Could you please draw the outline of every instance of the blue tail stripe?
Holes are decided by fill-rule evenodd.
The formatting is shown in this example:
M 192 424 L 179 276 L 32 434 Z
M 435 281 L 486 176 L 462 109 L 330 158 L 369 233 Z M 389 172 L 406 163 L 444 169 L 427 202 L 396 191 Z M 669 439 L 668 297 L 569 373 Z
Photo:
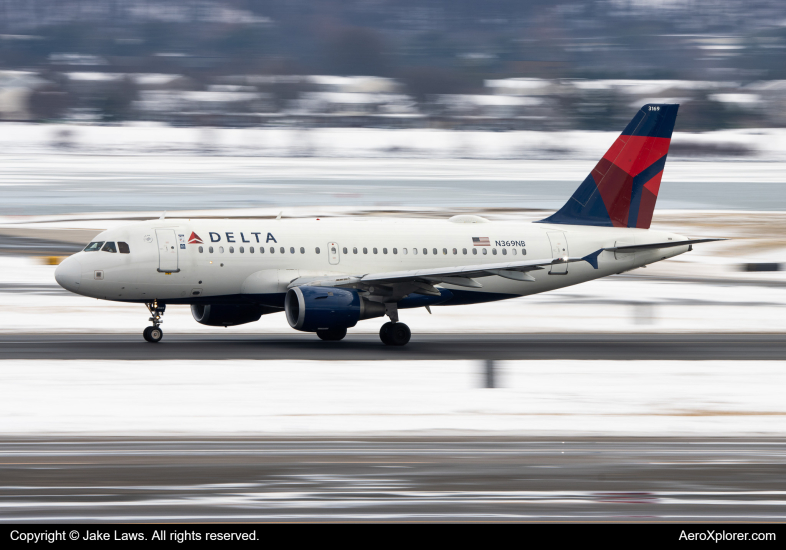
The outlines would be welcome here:
M 613 224 L 591 173 L 584 181 L 579 188 L 563 207 L 557 212 L 544 220 L 540 220 L 541 223 L 552 223 L 561 224 L 602 226 L 613 227 Z
M 627 226 L 633 228 L 637 227 L 637 222 L 644 185 L 665 168 L 667 154 L 662 157 L 633 178 L 632 194 Z
M 664 104 L 660 105 L 648 104 L 642 107 L 642 108 L 626 127 L 623 131 L 621 135 L 645 136 L 663 138 L 671 138 L 676 119 L 678 108 L 678 104 Z M 657 109 L 657 112 L 650 111 L 650 109 Z

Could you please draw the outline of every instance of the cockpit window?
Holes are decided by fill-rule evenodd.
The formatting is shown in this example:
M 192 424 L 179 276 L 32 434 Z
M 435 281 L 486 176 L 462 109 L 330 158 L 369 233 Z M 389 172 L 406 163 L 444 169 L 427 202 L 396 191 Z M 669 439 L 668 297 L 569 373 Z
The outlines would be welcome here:
M 130 250 L 129 245 L 125 242 L 119 242 L 117 243 L 119 252 L 123 254 L 129 254 Z M 200 247 L 200 253 L 201 251 L 201 247 Z
M 112 253 L 116 253 L 117 249 L 114 242 L 105 242 L 107 243 L 103 246 L 102 251 L 110 252 Z
M 96 242 L 92 242 L 88 244 L 84 251 L 99 251 L 103 245 L 105 241 L 98 241 Z

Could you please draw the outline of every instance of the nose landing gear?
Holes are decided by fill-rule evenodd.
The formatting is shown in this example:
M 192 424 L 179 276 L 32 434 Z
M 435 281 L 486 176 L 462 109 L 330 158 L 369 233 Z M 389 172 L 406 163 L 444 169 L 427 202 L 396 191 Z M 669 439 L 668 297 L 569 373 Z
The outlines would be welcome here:
M 159 305 L 157 301 L 153 302 L 149 302 L 145 304 L 151 314 L 149 321 L 153 322 L 153 326 L 146 327 L 143 332 L 143 336 L 146 341 L 150 343 L 157 343 L 163 338 L 163 332 L 159 325 L 164 321 L 161 318 L 165 312 L 166 304 L 161 304 Z

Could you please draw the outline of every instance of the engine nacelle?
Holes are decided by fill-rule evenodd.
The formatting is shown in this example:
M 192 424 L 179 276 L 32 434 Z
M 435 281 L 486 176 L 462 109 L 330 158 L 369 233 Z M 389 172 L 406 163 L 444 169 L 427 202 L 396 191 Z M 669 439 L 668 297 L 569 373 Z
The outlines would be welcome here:
M 199 304 L 193 304 L 191 307 L 192 314 L 195 320 L 201 324 L 212 326 L 233 326 L 256 321 L 260 319 L 263 314 L 279 311 L 272 308 L 250 304 L 211 304 L 207 305 Z
M 297 330 L 308 332 L 314 332 L 318 330 L 343 329 L 353 327 L 360 320 L 383 316 L 385 312 L 384 304 L 370 301 L 361 297 L 356 290 L 331 287 L 302 286 L 288 290 L 285 301 L 285 309 L 287 320 L 291 327 Z

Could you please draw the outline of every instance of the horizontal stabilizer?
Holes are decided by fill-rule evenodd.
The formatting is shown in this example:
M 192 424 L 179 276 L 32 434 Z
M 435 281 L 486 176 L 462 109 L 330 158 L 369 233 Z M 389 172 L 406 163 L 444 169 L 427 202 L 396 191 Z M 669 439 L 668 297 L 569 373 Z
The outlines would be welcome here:
M 728 239 L 714 238 L 709 239 L 699 239 L 680 241 L 671 241 L 667 242 L 624 246 L 608 248 L 604 248 L 603 250 L 615 252 L 627 252 L 632 253 L 640 251 L 674 247 L 710 242 L 727 240 Z
M 652 250 L 682 246 L 690 246 L 694 244 L 728 240 L 720 238 L 712 238 L 708 239 L 698 239 L 679 241 L 671 241 L 659 243 L 655 243 L 604 248 L 599 249 L 596 251 L 583 257 L 582 260 L 590 264 L 594 269 L 598 270 L 598 258 L 601 253 L 605 251 L 625 253 L 634 253 L 640 251 Z

